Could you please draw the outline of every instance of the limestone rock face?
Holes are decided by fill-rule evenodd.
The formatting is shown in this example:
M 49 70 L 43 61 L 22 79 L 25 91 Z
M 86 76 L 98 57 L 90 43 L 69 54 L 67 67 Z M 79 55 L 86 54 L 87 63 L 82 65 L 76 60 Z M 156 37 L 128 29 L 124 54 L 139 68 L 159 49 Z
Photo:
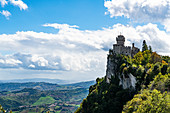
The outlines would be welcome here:
M 136 79 L 131 73 L 126 75 L 126 76 L 122 73 L 120 72 L 120 68 L 119 70 L 121 64 L 120 64 L 122 60 L 121 57 L 117 57 L 117 55 L 115 54 L 109 54 L 107 59 L 107 63 L 106 78 L 106 82 L 109 83 L 110 83 L 110 80 L 113 75 L 113 77 L 117 76 L 118 77 L 120 81 L 119 80 L 119 85 L 122 85 L 123 89 L 132 88 L 134 88 L 135 90 Z
M 136 79 L 131 73 L 129 74 L 128 75 L 126 78 L 124 74 L 122 74 L 123 76 L 121 79 L 119 76 L 120 82 L 119 80 L 119 85 L 122 85 L 123 87 L 123 89 L 132 88 L 134 88 L 135 90 Z
M 108 84 L 110 82 L 111 76 L 115 76 L 115 71 L 117 70 L 115 69 L 116 68 L 116 65 L 115 64 L 116 64 L 116 59 L 113 61 L 113 59 L 111 57 L 108 56 L 108 59 L 107 59 L 107 70 L 106 70 L 106 79 Z M 113 63 L 114 62 L 114 63 Z

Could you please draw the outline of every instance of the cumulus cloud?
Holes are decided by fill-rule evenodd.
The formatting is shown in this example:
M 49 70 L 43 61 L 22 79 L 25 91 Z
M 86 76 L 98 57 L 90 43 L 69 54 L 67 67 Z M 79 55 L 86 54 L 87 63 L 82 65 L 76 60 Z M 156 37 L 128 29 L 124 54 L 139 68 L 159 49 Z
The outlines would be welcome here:
M 163 25 L 166 27 L 163 27 L 167 30 L 166 31 L 170 32 L 170 19 L 166 19 L 163 23 Z
M 64 52 L 61 54 L 57 54 L 50 56 L 50 54 L 46 55 L 42 55 L 32 54 L 34 55 L 29 54 L 17 53 L 12 55 L 8 55 L 2 56 L 1 54 L 0 61 L 0 68 L 19 68 L 35 70 L 50 70 L 71 71 L 87 71 L 94 70 L 97 68 L 99 69 L 101 65 L 104 66 L 102 60 L 97 57 L 101 56 L 100 57 L 104 58 L 106 56 L 101 54 L 103 53 L 104 54 L 107 52 L 101 51 L 101 53 L 97 52 L 91 53 L 84 53 L 86 54 L 78 53 L 70 53 Z M 97 56 L 92 55 L 95 53 L 99 56 Z
M 15 6 L 17 6 L 21 9 L 19 10 L 24 10 L 28 9 L 27 3 L 26 5 L 22 0 L 8 0 L 10 1 L 4 0 L 0 0 L 1 6 L 4 7 L 7 3 L 8 5 L 8 2 Z
M 0 13 L 6 17 L 6 19 L 9 19 L 9 16 L 12 14 L 10 12 L 6 10 L 7 11 L 4 10 L 2 11 L 0 11 Z
M 5 0 L 0 0 L 1 6 L 3 7 L 7 4 L 9 3 Z
M 138 22 L 159 22 L 163 24 L 167 30 L 167 32 L 170 28 L 167 26 L 165 21 L 170 21 L 170 1 L 168 0 L 110 0 L 106 0 L 104 4 L 108 11 L 105 13 L 111 15 L 111 17 L 124 16 Z
M 151 45 L 153 49 L 159 53 L 166 55 L 170 55 L 170 44 L 167 42 L 170 42 L 170 34 L 164 31 L 159 30 L 156 24 L 146 24 L 148 25 L 134 27 L 117 24 L 109 28 L 104 28 L 101 30 L 92 31 L 88 30 L 80 30 L 76 27 L 70 27 L 70 25 L 64 25 L 64 28 L 69 28 L 66 30 L 62 28 L 63 24 L 46 24 L 43 26 L 53 27 L 60 30 L 56 34 L 39 32 L 30 31 L 22 32 L 24 31 L 17 32 L 14 34 L 4 34 L 0 35 L 0 45 L 1 51 L 13 51 L 13 54 L 7 55 L 0 55 L 0 68 L 19 68 L 35 70 L 51 70 L 76 71 L 80 72 L 81 71 L 104 70 L 106 63 L 107 56 L 108 50 L 112 48 L 112 44 L 116 42 L 116 38 L 119 33 L 120 29 L 123 31 L 123 34 L 126 38 L 126 45 L 129 46 L 134 42 L 137 47 L 141 48 L 142 42 L 145 39 L 148 45 Z
M 8 56 L 3 57 L 5 56 L 0 56 L 0 68 L 17 68 L 21 66 L 19 65 L 23 63 L 19 60 L 17 59 L 15 59 L 13 58 L 7 55 Z
M 15 5 L 13 6 L 17 6 L 21 9 L 19 10 L 26 10 L 28 8 L 27 4 L 26 4 L 21 0 L 9 0 L 11 4 Z
M 1 5 L 3 8 L 6 4 L 10 3 L 15 6 L 17 6 L 21 9 L 19 10 L 24 10 L 28 9 L 27 3 L 26 5 L 22 0 L 7 0 L 9 1 L 5 0 L 0 0 Z M 6 19 L 10 20 L 9 19 L 9 16 L 12 14 L 8 11 L 3 10 L 1 11 L 0 12 L 0 13 L 6 17 Z

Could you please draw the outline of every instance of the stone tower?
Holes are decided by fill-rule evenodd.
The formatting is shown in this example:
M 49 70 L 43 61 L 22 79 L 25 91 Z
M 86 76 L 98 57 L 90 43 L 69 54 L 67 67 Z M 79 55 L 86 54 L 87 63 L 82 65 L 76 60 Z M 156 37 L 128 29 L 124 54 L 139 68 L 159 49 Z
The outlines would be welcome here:
M 116 38 L 117 43 L 115 44 L 113 44 L 113 49 L 110 49 L 109 52 L 107 59 L 107 63 L 106 78 L 106 82 L 109 83 L 110 83 L 111 78 L 116 76 L 117 77 L 118 77 L 120 81 L 119 80 L 119 85 L 122 85 L 123 87 L 123 89 L 131 88 L 131 87 L 135 88 L 136 80 L 136 79 L 131 73 L 127 75 L 123 74 L 124 73 L 119 73 L 120 68 L 119 63 L 121 62 L 122 58 L 122 57 L 116 54 L 121 54 L 132 57 L 140 51 L 139 48 L 135 47 L 135 45 L 136 44 L 132 43 L 132 47 L 130 46 L 126 46 L 124 45 L 125 41 L 125 37 L 122 35 L 118 35 Z
M 118 37 L 116 37 L 117 44 L 113 44 L 113 52 L 117 54 L 122 54 L 131 56 L 131 47 L 129 46 L 124 46 L 125 41 L 125 37 L 122 35 L 118 35 Z
M 116 37 L 117 44 L 116 42 L 116 44 L 113 44 L 113 50 L 112 48 L 113 53 L 120 54 L 122 54 L 127 55 L 132 57 L 137 53 L 140 51 L 137 47 L 134 46 L 134 42 L 132 45 L 132 47 L 128 46 L 126 46 L 124 45 L 125 41 L 125 37 L 122 35 L 118 35 L 118 37 Z
M 118 35 L 118 37 L 116 37 L 117 45 L 122 46 L 124 46 L 125 38 L 123 35 Z

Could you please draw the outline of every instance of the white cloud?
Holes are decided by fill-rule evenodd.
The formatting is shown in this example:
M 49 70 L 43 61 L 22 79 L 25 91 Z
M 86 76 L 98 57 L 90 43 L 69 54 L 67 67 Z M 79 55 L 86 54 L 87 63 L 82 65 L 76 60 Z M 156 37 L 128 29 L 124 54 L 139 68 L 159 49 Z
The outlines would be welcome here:
M 164 27 L 166 30 L 166 31 L 170 32 L 170 19 L 166 19 L 163 23 Z
M 21 9 L 19 10 L 24 10 L 28 9 L 27 3 L 26 5 L 22 0 L 8 0 L 10 1 L 4 0 L 0 0 L 1 6 L 4 7 L 7 3 L 8 5 L 8 2 L 15 6 L 17 6 Z M 3 10 L 1 11 L 0 12 L 0 13 L 6 17 L 6 19 L 10 20 L 9 19 L 9 16 L 12 14 L 8 11 Z
M 32 60 L 31 58 L 32 62 L 34 62 L 35 63 L 36 61 L 38 66 L 42 66 L 43 67 L 48 66 L 48 61 L 42 57 L 40 57 L 36 55 L 32 56 Z
M 16 59 L 15 59 L 12 57 L 7 55 L 5 56 L 0 56 L 0 68 L 19 68 L 22 63 L 20 60 Z
M 1 6 L 3 7 L 7 4 L 9 3 L 5 0 L 0 0 Z
M 31 68 L 35 68 L 35 65 L 31 64 L 27 67 Z
M 22 9 L 25 10 L 28 8 L 27 4 L 26 4 L 21 0 L 9 0 L 11 4 L 12 4 L 19 7 L 21 11 Z
M 12 59 L 6 59 L 6 64 L 12 64 L 13 65 L 22 64 L 22 62 L 18 60 Z
M 45 24 L 42 26 L 47 27 L 52 27 L 56 29 L 60 29 L 67 30 L 70 28 L 79 28 L 79 26 L 73 25 L 72 26 L 67 24 L 62 24 L 54 23 L 52 24 Z
M 124 16 L 138 22 L 159 22 L 163 24 L 167 30 L 167 32 L 169 28 L 170 29 L 168 25 L 165 24 L 165 21 L 170 20 L 170 1 L 168 0 L 112 0 L 110 1 L 106 0 L 104 4 L 108 11 L 105 13 L 111 15 L 111 17 Z
M 12 14 L 8 11 L 2 10 L 4 11 L 0 11 L 0 13 L 6 17 L 6 19 L 9 19 L 9 16 Z
M 0 0 L 1 6 L 4 7 L 7 3 L 8 5 L 8 2 L 15 6 L 17 6 L 21 9 L 19 10 L 24 10 L 28 9 L 27 3 L 26 5 L 22 0 L 7 0 L 9 1 L 5 0 Z
M 0 68 L 21 68 L 35 70 L 56 70 L 71 71 L 75 71 L 79 72 L 88 71 L 105 70 L 107 54 L 108 53 L 108 49 L 112 48 L 112 44 L 116 42 L 116 38 L 120 29 L 123 31 L 123 34 L 126 38 L 126 45 L 131 45 L 133 41 L 136 46 L 141 48 L 142 42 L 145 39 L 148 45 L 151 45 L 153 49 L 159 53 L 163 54 L 170 55 L 170 34 L 164 31 L 159 30 L 156 24 L 149 24 L 142 26 L 138 26 L 135 28 L 131 26 L 126 26 L 119 24 L 117 24 L 112 27 L 101 30 L 92 31 L 88 30 L 80 30 L 73 27 L 69 27 L 69 25 L 63 25 L 68 26 L 66 31 L 63 27 L 59 27 L 50 26 L 59 29 L 58 33 L 54 34 L 50 33 L 37 32 L 31 31 L 24 32 L 22 31 L 15 34 L 4 34 L 0 35 L 0 45 L 1 51 L 13 51 L 14 55 L 1 55 L 0 60 Z M 54 24 L 52 25 L 63 26 L 58 24 Z M 50 25 L 49 23 L 45 25 Z

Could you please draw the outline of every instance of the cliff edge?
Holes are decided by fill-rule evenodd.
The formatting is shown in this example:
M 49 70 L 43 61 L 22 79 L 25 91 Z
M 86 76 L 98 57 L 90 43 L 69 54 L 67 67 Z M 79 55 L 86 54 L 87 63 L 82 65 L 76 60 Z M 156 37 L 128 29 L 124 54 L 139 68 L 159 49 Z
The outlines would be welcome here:
M 113 50 L 110 50 L 107 59 L 107 65 L 106 76 L 102 78 L 96 78 L 96 84 L 92 85 L 89 89 L 89 93 L 86 99 L 84 99 L 80 106 L 75 113 L 132 113 L 143 113 L 147 112 L 160 113 L 168 113 L 170 110 L 170 92 L 169 94 L 170 86 L 170 56 L 161 56 L 155 52 L 151 52 L 153 51 L 146 49 L 141 52 L 140 51 L 132 57 L 128 55 L 118 54 L 114 53 Z

